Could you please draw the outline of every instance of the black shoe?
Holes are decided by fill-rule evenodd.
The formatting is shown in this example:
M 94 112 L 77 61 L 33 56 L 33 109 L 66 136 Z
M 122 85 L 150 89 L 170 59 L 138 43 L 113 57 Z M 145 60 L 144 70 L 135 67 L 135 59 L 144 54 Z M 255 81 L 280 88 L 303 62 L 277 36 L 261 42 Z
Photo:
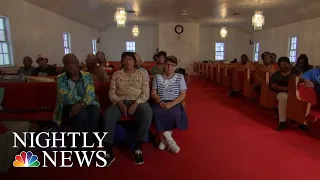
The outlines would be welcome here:
M 299 127 L 302 131 L 307 132 L 308 131 L 308 127 L 305 125 L 300 124 Z
M 115 161 L 115 157 L 113 152 L 111 150 L 110 152 L 106 152 L 105 161 L 106 159 L 107 163 L 105 167 L 107 167 L 111 166 L 114 161 Z
M 276 129 L 277 131 L 281 131 L 286 128 L 286 123 L 284 122 L 280 122 L 277 128 Z
M 142 151 L 140 149 L 136 149 L 132 151 L 132 155 L 134 160 L 134 162 L 136 165 L 140 165 L 144 164 L 144 160 L 143 158 Z

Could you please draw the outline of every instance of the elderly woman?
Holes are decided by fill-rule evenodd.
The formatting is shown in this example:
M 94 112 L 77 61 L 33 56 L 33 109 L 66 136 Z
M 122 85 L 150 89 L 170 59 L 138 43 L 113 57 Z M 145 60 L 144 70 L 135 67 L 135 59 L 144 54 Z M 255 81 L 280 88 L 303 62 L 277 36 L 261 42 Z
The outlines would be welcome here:
M 151 96 L 155 103 L 153 106 L 154 119 L 156 122 L 157 131 L 163 133 L 163 138 L 159 145 L 159 150 L 163 150 L 167 149 L 174 153 L 178 153 L 180 150 L 180 148 L 175 141 L 172 136 L 172 130 L 177 129 L 183 130 L 187 129 L 188 122 L 184 108 L 181 102 L 185 99 L 186 95 L 187 86 L 183 75 L 175 72 L 177 64 L 177 58 L 173 56 L 166 57 L 165 64 L 164 73 L 156 75 L 153 80 L 152 87 L 152 91 Z
M 111 80 L 109 92 L 109 97 L 112 103 L 105 113 L 104 126 L 104 131 L 108 133 L 104 140 L 107 153 L 106 159 L 109 167 L 114 160 L 116 159 L 112 151 L 112 147 L 116 122 L 119 120 L 122 115 L 126 116 L 133 115 L 134 120 L 138 121 L 139 123 L 135 139 L 137 139 L 133 147 L 132 154 L 134 159 L 134 163 L 139 165 L 144 163 L 142 152 L 142 143 L 148 139 L 148 133 L 149 129 L 152 119 L 152 110 L 150 106 L 147 101 L 148 101 L 150 94 L 150 90 L 149 83 L 144 73 L 140 69 L 139 71 L 134 53 L 128 52 L 123 54 L 123 60 L 124 68 L 114 73 Z

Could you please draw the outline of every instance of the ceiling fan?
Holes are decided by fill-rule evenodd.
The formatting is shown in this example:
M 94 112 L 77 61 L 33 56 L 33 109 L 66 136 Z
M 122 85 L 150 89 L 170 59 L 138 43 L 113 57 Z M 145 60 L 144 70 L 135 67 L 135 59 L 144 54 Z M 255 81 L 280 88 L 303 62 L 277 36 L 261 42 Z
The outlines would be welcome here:
M 181 16 L 186 17 L 184 18 L 189 18 L 197 20 L 198 19 L 200 19 L 198 17 L 189 15 L 186 10 L 183 10 Z

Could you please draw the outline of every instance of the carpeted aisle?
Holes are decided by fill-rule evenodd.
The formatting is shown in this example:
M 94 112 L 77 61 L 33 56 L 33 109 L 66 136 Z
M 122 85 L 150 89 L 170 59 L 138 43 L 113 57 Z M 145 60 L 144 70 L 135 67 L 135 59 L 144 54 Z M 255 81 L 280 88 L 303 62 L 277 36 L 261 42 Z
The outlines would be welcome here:
M 228 98 L 226 89 L 192 76 L 187 95 L 187 110 L 189 118 L 189 131 L 173 133 L 181 149 L 180 155 L 174 155 L 168 152 L 161 152 L 153 148 L 151 144 L 145 144 L 144 149 L 145 164 L 141 166 L 134 165 L 131 159 L 129 151 L 116 150 L 116 160 L 112 167 L 105 168 L 11 168 L 9 175 L 0 175 L 0 179 L 22 177 L 28 179 L 66 179 L 70 178 L 83 179 L 130 179 L 134 178 L 158 180 L 162 179 L 175 180 L 180 179 L 219 180 L 316 180 L 320 179 L 319 167 L 320 163 L 320 142 L 302 133 L 297 129 L 287 130 L 281 133 L 274 131 L 276 120 L 272 111 L 266 110 L 254 103 L 242 98 Z

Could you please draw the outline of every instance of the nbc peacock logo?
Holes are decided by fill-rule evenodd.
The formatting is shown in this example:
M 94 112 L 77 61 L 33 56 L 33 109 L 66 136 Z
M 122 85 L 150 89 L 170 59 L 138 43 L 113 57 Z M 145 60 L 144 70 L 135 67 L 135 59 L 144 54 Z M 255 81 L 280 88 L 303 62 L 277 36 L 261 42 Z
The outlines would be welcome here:
M 20 154 L 15 156 L 15 161 L 13 162 L 13 166 L 16 167 L 39 167 L 40 165 L 40 161 L 39 163 L 37 155 L 33 155 L 33 153 L 29 151 L 28 152 L 22 151 Z

